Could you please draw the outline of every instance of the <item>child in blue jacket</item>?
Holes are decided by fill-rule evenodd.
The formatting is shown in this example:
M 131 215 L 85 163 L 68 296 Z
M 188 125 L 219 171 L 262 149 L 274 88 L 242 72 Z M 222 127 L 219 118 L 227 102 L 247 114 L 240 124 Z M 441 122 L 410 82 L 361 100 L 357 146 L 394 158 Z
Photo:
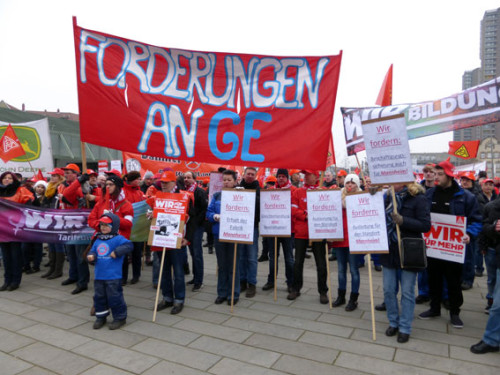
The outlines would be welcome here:
M 133 250 L 133 243 L 118 234 L 119 225 L 120 221 L 117 215 L 110 213 L 105 213 L 99 221 L 99 226 L 100 230 L 96 235 L 95 241 L 91 249 L 87 255 L 87 260 L 91 263 L 95 263 L 94 298 L 95 314 L 97 318 L 93 326 L 94 329 L 100 329 L 106 322 L 106 318 L 111 310 L 113 317 L 113 321 L 109 326 L 110 330 L 118 329 L 126 323 L 127 309 L 123 294 L 122 282 L 122 267 L 124 256 Z

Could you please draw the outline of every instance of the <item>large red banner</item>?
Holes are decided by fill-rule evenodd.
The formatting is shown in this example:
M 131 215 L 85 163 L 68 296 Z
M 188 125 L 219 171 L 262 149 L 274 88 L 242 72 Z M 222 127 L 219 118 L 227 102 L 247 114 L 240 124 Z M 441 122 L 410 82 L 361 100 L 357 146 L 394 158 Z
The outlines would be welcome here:
M 209 163 L 287 168 L 324 169 L 332 125 L 342 55 L 307 57 L 287 57 L 193 51 L 159 47 L 79 27 L 74 18 L 74 37 L 76 56 L 81 135 L 81 141 L 119 150 L 166 158 Z

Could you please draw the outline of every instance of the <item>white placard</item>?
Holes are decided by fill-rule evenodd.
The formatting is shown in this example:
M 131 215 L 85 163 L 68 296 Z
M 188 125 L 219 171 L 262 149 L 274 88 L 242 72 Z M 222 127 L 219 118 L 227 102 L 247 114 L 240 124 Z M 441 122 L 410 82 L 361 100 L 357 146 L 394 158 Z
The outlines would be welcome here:
M 220 241 L 227 242 L 235 242 L 253 244 L 255 212 L 256 190 L 234 189 L 223 189 L 221 196 L 221 209 L 219 237 Z
M 209 193 L 209 198 L 208 196 L 209 205 L 212 198 L 215 193 L 221 191 L 223 187 L 223 174 L 221 173 L 215 172 L 211 172 L 210 174 L 209 187 L 208 191 Z
M 12 126 L 26 154 L 5 163 L 0 158 L 0 174 L 7 171 L 15 173 L 19 173 L 24 177 L 33 177 L 40 169 L 43 175 L 47 177 L 47 173 L 54 169 L 52 153 L 51 139 L 49 132 L 49 125 L 47 117 L 43 119 L 24 123 L 11 123 Z M 10 124 L 7 122 L 0 121 L 0 126 L 5 129 Z M 1 131 L 0 137 L 5 132 Z
M 273 189 L 271 190 L 260 190 L 260 235 L 265 236 L 278 236 L 282 237 L 291 236 L 291 190 L 279 190 Z
M 155 226 L 150 228 L 155 231 L 153 237 L 152 245 L 155 246 L 170 248 L 176 248 L 178 239 L 180 237 L 182 238 L 183 234 L 179 232 L 180 227 L 181 215 L 177 214 L 162 213 L 158 213 L 157 216 Z
M 111 166 L 111 170 L 115 169 L 119 171 L 122 171 L 121 162 L 120 160 L 111 160 L 110 164 Z
M 363 134 L 369 168 L 370 176 L 372 184 L 384 184 L 408 182 L 414 181 L 408 138 L 406 122 L 404 115 L 398 115 L 374 120 L 370 120 L 363 122 Z
M 324 239 L 335 240 L 340 240 L 344 238 L 343 228 L 342 211 L 341 190 L 309 190 L 307 193 L 307 216 L 309 236 L 309 240 L 320 240 Z
M 387 234 L 383 193 L 378 191 L 374 196 L 368 193 L 346 195 L 346 207 L 349 247 L 351 253 L 388 253 L 389 248 Z
M 466 217 L 443 214 L 431 213 L 431 230 L 427 233 L 424 234 L 427 248 L 427 256 L 430 257 L 460 263 L 464 263 L 466 245 L 462 241 L 462 239 L 466 233 Z

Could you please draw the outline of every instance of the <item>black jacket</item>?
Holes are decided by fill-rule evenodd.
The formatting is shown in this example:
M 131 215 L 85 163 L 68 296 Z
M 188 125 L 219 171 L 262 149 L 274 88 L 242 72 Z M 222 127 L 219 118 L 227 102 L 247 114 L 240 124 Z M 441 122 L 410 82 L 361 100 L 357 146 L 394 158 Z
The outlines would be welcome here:
M 496 254 L 497 267 L 500 267 L 500 232 L 496 231 L 495 228 L 497 222 L 500 218 L 500 200 L 498 198 L 485 205 L 484 209 L 483 218 L 483 228 L 479 238 L 479 242 L 480 250 L 484 252 L 489 248 L 495 248 Z
M 240 184 L 239 185 L 245 189 L 251 189 L 256 190 L 256 200 L 255 213 L 254 226 L 257 227 L 259 226 L 260 216 L 260 187 L 259 183 L 256 179 L 251 183 L 247 184 L 243 178 Z
M 208 197 L 206 192 L 200 187 L 196 187 L 194 191 L 194 208 L 192 212 L 192 220 L 196 226 L 200 226 L 204 225 L 208 203 Z

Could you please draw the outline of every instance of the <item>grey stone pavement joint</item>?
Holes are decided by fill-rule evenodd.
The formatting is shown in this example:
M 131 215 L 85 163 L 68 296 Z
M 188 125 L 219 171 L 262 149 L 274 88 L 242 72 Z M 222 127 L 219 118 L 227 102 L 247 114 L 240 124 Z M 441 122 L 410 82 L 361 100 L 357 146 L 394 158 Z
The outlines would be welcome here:
M 388 323 L 384 312 L 375 312 L 377 340 L 373 342 L 367 267 L 361 269 L 361 285 L 358 309 L 350 313 L 342 307 L 333 309 L 319 303 L 314 258 L 305 261 L 303 294 L 295 301 L 288 301 L 282 256 L 278 281 L 278 301 L 273 301 L 273 290 L 264 292 L 260 289 L 267 279 L 268 262 L 259 263 L 257 295 L 249 300 L 243 293 L 232 314 L 227 304 L 215 305 L 216 291 L 216 257 L 204 252 L 205 268 L 204 289 L 193 293 L 188 285 L 185 309 L 179 315 L 171 315 L 168 309 L 158 313 L 156 322 L 152 322 L 155 291 L 151 286 L 151 267 L 144 267 L 139 284 L 124 286 L 124 293 L 128 308 L 127 324 L 119 330 L 111 331 L 105 326 L 100 330 L 92 330 L 93 317 L 88 314 L 92 303 L 92 282 L 87 291 L 76 296 L 69 294 L 74 286 L 60 286 L 63 279 L 49 280 L 40 278 L 40 273 L 23 276 L 21 287 L 15 292 L 0 292 L 0 375 L 33 375 L 56 374 L 70 375 L 175 374 L 189 375 L 210 374 L 220 375 L 329 374 L 341 375 L 368 374 L 500 374 L 500 354 L 473 355 L 468 348 L 481 339 L 488 316 L 483 311 L 486 304 L 486 277 L 476 278 L 473 289 L 465 292 L 461 316 L 466 326 L 460 331 L 450 326 L 447 311 L 443 309 L 441 318 L 426 321 L 418 320 L 415 316 L 428 308 L 428 304 L 416 305 L 413 329 L 409 343 L 398 344 L 395 337 L 386 337 L 384 333 Z M 382 274 L 373 271 L 374 303 L 382 302 Z M 338 284 L 336 262 L 330 262 L 333 294 L 335 299 Z M 66 277 L 68 266 L 66 262 L 64 271 Z

